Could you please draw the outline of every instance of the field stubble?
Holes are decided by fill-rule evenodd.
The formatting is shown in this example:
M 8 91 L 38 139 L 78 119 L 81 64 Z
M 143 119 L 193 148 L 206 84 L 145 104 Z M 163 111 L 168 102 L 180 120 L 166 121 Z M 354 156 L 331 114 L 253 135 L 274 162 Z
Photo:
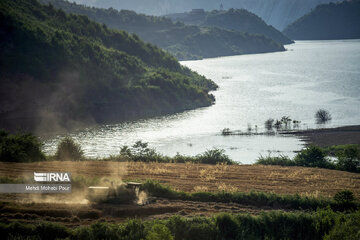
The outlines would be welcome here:
M 0 163 L 0 176 L 17 177 L 32 177 L 34 171 L 39 172 L 47 172 L 51 171 L 58 172 L 71 172 L 73 176 L 80 175 L 88 177 L 108 177 L 133 180 L 140 180 L 153 179 L 169 185 L 176 189 L 188 192 L 201 191 L 207 191 L 214 192 L 222 190 L 232 192 L 239 191 L 243 192 L 254 191 L 271 192 L 279 194 L 298 194 L 303 195 L 332 197 L 337 192 L 341 190 L 346 189 L 353 191 L 358 198 L 360 197 L 360 174 L 352 173 L 341 171 L 313 168 L 252 165 L 214 165 L 187 163 L 183 164 L 167 163 L 118 162 L 91 161 L 75 162 L 66 161 L 66 162 L 51 161 L 49 162 L 25 163 Z
M 311 168 L 252 165 L 212 165 L 188 163 L 183 164 L 163 163 L 121 162 L 98 161 L 66 162 L 51 161 L 47 162 L 25 163 L 0 163 L 0 177 L 32 179 L 34 171 L 39 172 L 71 172 L 73 177 L 91 183 L 93 178 L 104 179 L 110 178 L 117 181 L 128 180 L 140 181 L 149 179 L 156 180 L 169 185 L 174 189 L 189 192 L 202 192 L 206 191 L 215 192 L 223 191 L 232 192 L 242 192 L 255 191 L 270 192 L 280 194 L 299 194 L 305 196 L 333 196 L 338 190 L 347 189 L 353 191 L 358 199 L 360 195 L 360 174 L 332 170 Z M 85 191 L 74 196 L 75 192 L 68 196 L 64 194 L 53 196 L 47 196 L 31 194 L 0 194 L 0 222 L 9 222 L 14 221 L 31 222 L 42 220 L 61 223 L 70 227 L 93 224 L 98 221 L 115 222 L 121 222 L 128 218 L 155 219 L 167 218 L 175 214 L 186 216 L 210 216 L 221 212 L 259 214 L 260 212 L 274 210 L 274 207 L 260 207 L 244 205 L 233 203 L 207 202 L 200 202 L 160 199 L 144 206 L 119 204 L 90 204 L 84 197 Z M 286 211 L 293 211 L 290 209 L 282 209 Z

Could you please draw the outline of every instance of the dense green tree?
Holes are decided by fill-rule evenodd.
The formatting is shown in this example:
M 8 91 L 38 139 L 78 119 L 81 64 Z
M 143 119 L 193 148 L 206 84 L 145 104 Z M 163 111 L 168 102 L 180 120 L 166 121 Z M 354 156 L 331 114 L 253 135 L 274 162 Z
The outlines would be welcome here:
M 330 168 L 330 164 L 331 165 L 327 159 L 325 154 L 323 150 L 319 147 L 318 146 L 310 145 L 297 154 L 294 159 L 296 165 L 298 166 L 313 167 L 326 168 Z
M 42 145 L 39 139 L 31 134 L 24 134 L 20 133 L 14 134 L 10 134 L 4 130 L 0 130 L 0 161 L 5 162 L 24 162 L 45 161 L 45 156 L 41 149 Z

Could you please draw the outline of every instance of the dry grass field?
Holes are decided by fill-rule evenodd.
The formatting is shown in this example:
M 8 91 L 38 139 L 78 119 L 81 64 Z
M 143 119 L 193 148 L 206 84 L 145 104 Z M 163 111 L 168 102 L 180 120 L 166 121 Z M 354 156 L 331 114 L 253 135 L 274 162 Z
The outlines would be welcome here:
M 39 172 L 71 172 L 74 177 L 81 175 L 90 178 L 95 177 L 99 178 L 103 177 L 120 180 L 140 180 L 153 179 L 169 185 L 176 189 L 189 192 L 202 191 L 227 191 L 231 192 L 238 191 L 246 192 L 251 190 L 284 194 L 298 194 L 310 196 L 332 196 L 339 190 L 348 189 L 354 192 L 359 199 L 360 195 L 360 174 L 332 170 L 296 167 L 288 167 L 253 165 L 225 165 L 183 164 L 138 163 L 90 161 L 80 162 L 55 162 L 17 163 L 0 163 L 0 177 L 25 178 L 32 179 L 34 171 Z M 61 223 L 70 227 L 92 224 L 97 221 L 120 222 L 128 218 L 155 219 L 167 218 L 175 214 L 186 216 L 209 216 L 222 212 L 258 214 L 261 212 L 273 210 L 275 208 L 250 206 L 233 203 L 198 202 L 160 199 L 144 206 L 135 205 L 107 204 L 91 204 L 85 199 L 83 194 L 79 194 L 79 199 L 74 199 L 74 193 L 67 197 L 63 194 L 55 196 L 45 196 L 33 194 L 1 194 L 0 199 L 0 222 L 9 222 L 13 221 L 32 222 L 36 220 L 43 220 Z
M 337 191 L 345 189 L 353 191 L 357 197 L 360 197 L 360 174 L 352 173 L 341 171 L 314 168 L 294 167 L 269 166 L 257 165 L 211 165 L 187 163 L 185 164 L 144 163 L 136 162 L 109 162 L 95 161 L 73 162 L 54 162 L 18 163 L 0 163 L 0 176 L 19 177 L 23 176 L 32 177 L 34 171 L 40 172 L 61 171 L 71 172 L 73 176 L 80 175 L 91 177 L 111 177 L 126 180 L 140 180 L 153 179 L 169 185 L 176 189 L 189 192 L 200 191 L 236 191 L 247 192 L 252 190 L 256 191 L 271 192 L 281 194 L 296 194 L 316 196 L 333 196 Z

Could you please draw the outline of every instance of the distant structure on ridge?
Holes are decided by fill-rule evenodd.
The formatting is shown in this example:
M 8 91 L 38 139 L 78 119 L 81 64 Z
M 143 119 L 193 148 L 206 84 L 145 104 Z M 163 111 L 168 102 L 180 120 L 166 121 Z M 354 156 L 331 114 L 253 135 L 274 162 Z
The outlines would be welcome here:
M 196 14 L 200 14 L 205 13 L 205 10 L 203 9 L 191 9 L 193 10 L 189 13 Z
M 224 7 L 222 3 L 220 5 L 220 11 L 223 11 Z

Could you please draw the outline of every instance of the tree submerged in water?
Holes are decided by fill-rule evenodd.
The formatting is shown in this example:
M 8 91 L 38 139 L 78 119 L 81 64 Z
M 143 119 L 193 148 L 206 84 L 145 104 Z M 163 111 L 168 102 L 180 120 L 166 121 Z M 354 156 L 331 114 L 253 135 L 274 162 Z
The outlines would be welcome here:
M 332 119 L 331 115 L 329 111 L 324 109 L 319 109 L 315 114 L 316 123 L 319 124 L 323 124 L 328 122 Z
M 265 124 L 265 129 L 269 132 L 273 130 L 274 127 L 276 129 L 276 131 L 287 130 L 291 130 L 291 128 L 296 129 L 300 127 L 300 125 L 301 121 L 291 119 L 290 116 L 283 116 L 279 121 L 278 119 L 274 120 L 273 118 L 269 118 L 269 119 L 265 121 L 264 126 Z M 290 124 L 292 123 L 293 125 Z

